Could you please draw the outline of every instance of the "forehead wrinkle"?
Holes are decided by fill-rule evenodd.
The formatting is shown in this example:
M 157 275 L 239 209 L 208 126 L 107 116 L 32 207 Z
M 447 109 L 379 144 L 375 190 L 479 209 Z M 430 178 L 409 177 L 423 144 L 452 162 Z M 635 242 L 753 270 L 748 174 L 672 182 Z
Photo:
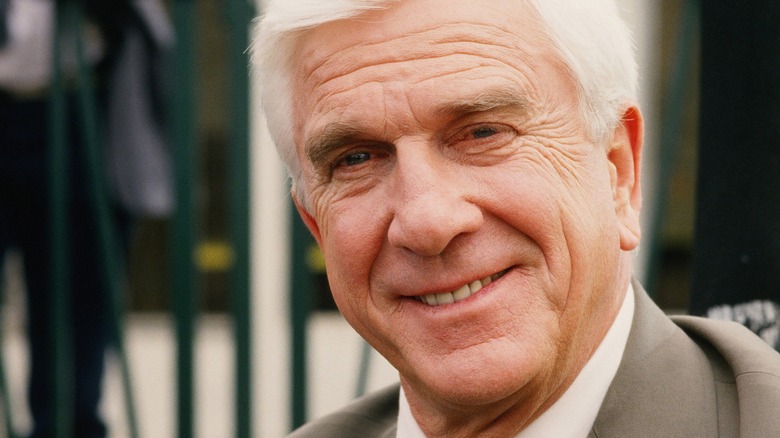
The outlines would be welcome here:
M 375 70 L 370 81 L 360 85 L 373 84 L 384 88 L 390 83 L 404 82 L 404 73 L 407 72 L 414 74 L 419 71 L 419 67 L 408 63 L 413 62 L 430 62 L 453 57 L 460 57 L 473 58 L 473 60 L 465 59 L 456 64 L 446 65 L 446 70 L 437 72 L 429 77 L 418 78 L 409 83 L 413 86 L 420 85 L 432 79 L 439 80 L 470 73 L 482 69 L 509 67 L 505 72 L 522 72 L 523 66 L 514 65 L 502 57 L 468 52 L 454 52 L 441 55 L 433 56 L 423 59 L 388 61 L 380 63 L 373 63 L 359 68 L 366 70 Z M 311 90 L 317 90 L 320 95 L 316 100 L 320 101 L 337 98 L 343 94 L 352 92 L 355 88 L 350 76 L 358 71 L 341 72 L 321 81 L 317 85 L 306 87 Z M 516 92 L 507 87 L 503 90 L 493 90 L 478 100 L 482 105 L 490 107 L 507 106 L 524 106 Z M 393 64 L 403 65 L 404 72 L 401 73 L 396 69 L 388 68 Z M 503 75 L 496 73 L 491 74 L 496 78 Z M 341 83 L 337 82 L 342 79 L 347 82 Z
M 322 86 L 331 81 L 366 68 L 384 66 L 411 61 L 428 59 L 432 60 L 458 54 L 477 56 L 481 56 L 480 46 L 491 46 L 511 50 L 522 49 L 517 45 L 519 36 L 513 32 L 493 24 L 470 23 L 472 27 L 488 30 L 486 32 L 464 31 L 462 22 L 432 26 L 424 29 L 411 31 L 401 35 L 380 40 L 334 47 L 326 53 L 320 49 L 321 45 L 304 52 L 302 57 L 303 63 L 298 71 L 305 72 L 302 78 L 304 82 L 313 82 L 314 87 Z M 306 42 L 317 41 L 316 35 L 308 34 Z M 349 57 L 335 56 L 346 49 L 349 49 Z M 387 44 L 395 45 L 399 50 L 389 50 Z M 451 45 L 452 49 L 443 53 L 437 53 Z M 472 50 L 464 50 L 464 44 L 475 48 Z M 333 22 L 334 27 L 344 22 Z M 375 56 L 381 56 L 382 60 L 378 61 Z M 326 72 L 320 73 L 323 68 Z M 333 74 L 334 70 L 339 73 Z

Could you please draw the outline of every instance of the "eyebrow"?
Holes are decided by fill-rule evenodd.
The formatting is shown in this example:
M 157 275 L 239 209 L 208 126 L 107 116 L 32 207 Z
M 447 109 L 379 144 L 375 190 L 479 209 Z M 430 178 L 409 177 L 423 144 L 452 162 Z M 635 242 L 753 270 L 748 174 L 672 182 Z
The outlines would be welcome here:
M 341 122 L 334 122 L 326 125 L 324 129 L 309 139 L 305 145 L 305 152 L 315 169 L 320 167 L 325 163 L 332 152 L 337 149 L 346 144 L 365 139 L 362 133 L 367 132 L 356 125 L 343 123 Z
M 437 106 L 435 110 L 435 114 L 443 116 L 453 116 L 465 115 L 502 109 L 516 109 L 526 113 L 530 107 L 529 101 L 515 90 L 508 87 L 498 87 L 486 90 L 475 96 L 455 99 Z
M 499 87 L 486 90 L 475 96 L 459 98 L 436 105 L 433 112 L 437 117 L 448 118 L 504 109 L 516 109 L 522 112 L 527 112 L 530 106 L 528 100 L 519 94 L 516 90 L 506 87 Z M 326 125 L 322 130 L 311 137 L 305 144 L 305 153 L 314 167 L 318 168 L 328 161 L 330 154 L 335 150 L 346 144 L 367 140 L 364 133 L 368 132 L 358 123 L 333 122 Z

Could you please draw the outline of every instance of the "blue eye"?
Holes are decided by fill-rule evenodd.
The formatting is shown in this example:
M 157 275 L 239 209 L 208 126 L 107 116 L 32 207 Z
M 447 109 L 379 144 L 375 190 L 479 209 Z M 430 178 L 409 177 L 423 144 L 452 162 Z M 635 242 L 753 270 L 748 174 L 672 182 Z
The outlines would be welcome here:
M 489 137 L 496 134 L 497 132 L 495 129 L 487 127 L 476 128 L 472 133 L 472 136 L 477 139 L 480 139 Z
M 358 153 L 350 154 L 343 159 L 343 164 L 347 166 L 351 166 L 363 163 L 367 161 L 371 158 L 371 154 L 367 152 L 360 152 Z

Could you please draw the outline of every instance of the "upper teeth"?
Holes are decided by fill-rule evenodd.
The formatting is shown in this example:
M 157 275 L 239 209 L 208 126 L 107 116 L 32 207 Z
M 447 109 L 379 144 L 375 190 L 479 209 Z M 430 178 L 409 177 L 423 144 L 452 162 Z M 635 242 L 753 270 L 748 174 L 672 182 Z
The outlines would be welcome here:
M 464 300 L 494 281 L 501 277 L 506 271 L 501 272 L 488 276 L 480 280 L 476 280 L 468 284 L 466 284 L 451 292 L 424 295 L 416 297 L 419 300 L 432 306 L 456 303 L 460 301 Z

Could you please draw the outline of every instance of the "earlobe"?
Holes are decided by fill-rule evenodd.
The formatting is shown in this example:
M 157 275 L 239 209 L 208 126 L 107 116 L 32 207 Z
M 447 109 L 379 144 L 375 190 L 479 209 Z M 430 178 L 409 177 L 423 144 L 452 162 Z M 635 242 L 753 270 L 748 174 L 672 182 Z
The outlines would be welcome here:
M 622 120 L 615 129 L 608 147 L 608 158 L 610 166 L 611 182 L 616 214 L 620 224 L 620 239 L 621 249 L 628 251 L 635 249 L 639 244 L 641 233 L 640 221 L 641 201 L 640 171 L 641 165 L 641 154 L 643 142 L 643 116 L 637 106 L 631 105 L 624 110 Z
M 319 227 L 315 219 L 304 206 L 301 205 L 296 194 L 295 189 L 292 192 L 292 197 L 296 208 L 302 220 L 313 236 L 317 244 L 321 246 L 321 236 L 320 232 Z

